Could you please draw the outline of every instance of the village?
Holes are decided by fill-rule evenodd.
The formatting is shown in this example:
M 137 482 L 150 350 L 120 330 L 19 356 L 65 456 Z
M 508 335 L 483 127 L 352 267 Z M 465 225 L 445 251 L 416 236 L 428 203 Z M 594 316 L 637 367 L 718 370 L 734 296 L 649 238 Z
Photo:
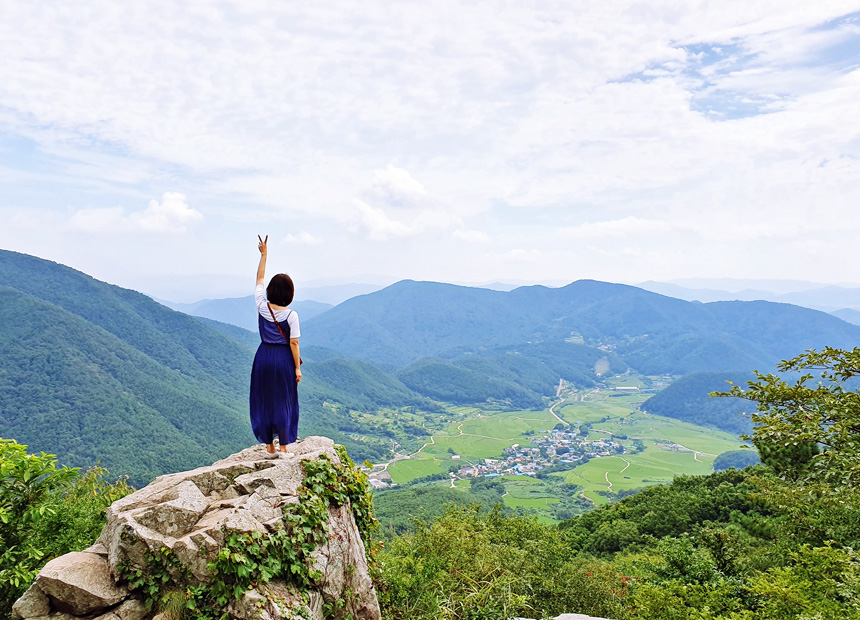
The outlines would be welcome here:
M 617 442 L 607 439 L 592 441 L 580 437 L 577 431 L 569 428 L 543 431 L 532 441 L 532 445 L 526 446 L 516 444 L 504 450 L 504 456 L 498 459 L 486 459 L 474 464 L 466 464 L 460 467 L 455 474 L 460 477 L 489 477 L 505 475 L 536 475 L 540 470 L 565 464 L 573 466 L 591 458 L 621 454 L 625 451 L 623 446 Z

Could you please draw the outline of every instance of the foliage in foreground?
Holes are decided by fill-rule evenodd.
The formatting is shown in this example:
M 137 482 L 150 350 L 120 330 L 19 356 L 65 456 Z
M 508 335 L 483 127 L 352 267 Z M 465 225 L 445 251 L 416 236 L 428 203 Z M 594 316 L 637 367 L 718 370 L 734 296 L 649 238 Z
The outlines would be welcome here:
M 10 617 L 12 604 L 29 586 L 42 566 L 52 558 L 89 547 L 98 536 L 104 524 L 104 509 L 114 501 L 132 491 L 123 479 L 112 483 L 106 481 L 107 471 L 96 466 L 82 473 L 76 469 L 58 466 L 54 454 L 28 454 L 25 446 L 8 439 L 0 439 L 0 616 Z
M 569 521 L 561 527 L 540 524 L 530 517 L 511 517 L 453 506 L 444 514 L 391 541 L 380 557 L 378 590 L 385 617 L 393 619 L 485 619 L 519 616 L 538 618 L 567 613 L 580 613 L 621 620 L 753 620 L 805 620 L 833 618 L 860 619 L 860 543 L 860 497 L 843 495 L 839 503 L 826 496 L 797 497 L 793 489 L 760 466 L 741 472 L 733 470 L 700 477 L 680 477 L 671 485 L 651 487 L 639 494 Z
M 381 557 L 380 597 L 389 618 L 497 619 L 515 615 L 546 617 L 566 611 L 628 620 L 824 620 L 833 618 L 860 620 L 860 393 L 851 389 L 860 373 L 860 351 L 825 350 L 811 351 L 778 365 L 783 372 L 821 370 L 821 381 L 810 387 L 813 374 L 805 374 L 793 385 L 774 375 L 761 375 L 744 390 L 736 386 L 726 395 L 755 401 L 753 441 L 761 455 L 763 465 L 700 477 L 678 476 L 671 485 L 649 487 L 638 494 L 553 527 L 522 518 L 505 518 L 497 512 L 485 516 L 456 508 L 394 541 Z
M 757 413 L 751 414 L 755 426 L 751 438 L 763 457 L 782 477 L 803 483 L 824 485 L 835 493 L 860 486 L 860 392 L 853 389 L 860 374 L 860 348 L 844 350 L 829 347 L 820 352 L 812 350 L 776 365 L 781 372 L 804 372 L 796 382 L 790 383 L 776 375 L 756 373 L 757 381 L 748 382 L 746 389 L 734 385 L 729 392 L 714 394 L 753 400 L 757 405 Z
M 462 619 L 477 620 L 514 617 L 549 617 L 573 610 L 597 616 L 616 618 L 624 611 L 628 578 L 615 572 L 609 562 L 592 558 L 579 558 L 566 542 L 558 528 L 538 524 L 535 520 L 523 517 L 503 517 L 497 510 L 486 515 L 464 507 L 452 507 L 445 515 L 422 525 L 414 532 L 394 539 L 380 556 L 377 590 L 385 617 L 393 619 Z

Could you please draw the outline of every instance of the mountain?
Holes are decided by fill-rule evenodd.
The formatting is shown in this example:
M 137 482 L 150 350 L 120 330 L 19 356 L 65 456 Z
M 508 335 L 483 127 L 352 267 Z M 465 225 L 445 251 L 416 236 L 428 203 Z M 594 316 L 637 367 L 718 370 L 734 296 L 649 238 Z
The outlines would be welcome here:
M 618 374 L 627 371 L 627 365 L 618 357 L 595 348 L 573 343 L 528 343 L 516 346 L 505 346 L 458 353 L 446 359 L 425 358 L 410 365 L 397 373 L 402 382 L 417 392 L 436 399 L 461 404 L 492 401 L 520 408 L 538 408 L 544 405 L 544 397 L 553 394 L 561 377 L 581 387 L 591 387 L 600 379 L 596 369 L 599 362 L 606 362 L 605 372 Z
M 784 281 L 762 281 L 762 283 L 773 285 L 781 291 L 790 286 L 796 286 L 798 290 L 790 290 L 786 292 L 749 288 L 726 290 L 706 288 L 692 288 L 673 283 L 647 281 L 638 286 L 643 289 L 684 300 L 705 302 L 738 300 L 743 301 L 763 300 L 781 303 L 788 303 L 828 312 L 844 308 L 860 309 L 860 288 L 829 285 L 825 286 L 806 282 Z
M 689 288 L 677 284 L 664 282 L 648 281 L 637 285 L 640 288 L 656 293 L 689 301 L 696 301 L 705 303 L 717 301 L 751 301 L 758 300 L 777 301 L 780 296 L 772 291 L 756 289 L 744 289 L 733 291 L 705 288 Z
M 742 386 L 756 377 L 750 372 L 739 372 L 694 373 L 681 378 L 641 404 L 640 409 L 651 414 L 670 417 L 701 426 L 711 426 L 737 435 L 750 433 L 752 426 L 751 420 L 748 415 L 744 416 L 740 412 L 749 413 L 755 411 L 755 404 L 739 398 L 720 397 L 712 398 L 708 395 L 712 392 L 724 392 L 730 389 L 729 382 Z
M 349 356 L 377 363 L 405 367 L 424 358 L 443 358 L 462 352 L 533 343 L 577 343 L 614 354 L 632 368 L 644 374 L 675 374 L 744 368 L 769 369 L 776 361 L 793 356 L 806 349 L 826 346 L 853 346 L 860 338 L 860 329 L 828 314 L 797 306 L 765 302 L 717 302 L 705 304 L 682 301 L 626 285 L 583 280 L 555 289 L 540 286 L 522 287 L 506 292 L 436 283 L 405 280 L 372 294 L 351 299 L 308 322 L 303 330 L 305 342 L 333 349 Z
M 860 311 L 854 309 L 848 308 L 843 308 L 843 309 L 832 311 L 831 314 L 845 321 L 855 325 L 860 325 Z
M 253 332 L 257 332 L 257 328 L 254 295 L 244 297 L 208 300 L 204 300 L 190 304 L 183 304 L 164 302 L 169 308 L 195 316 L 206 318 L 240 327 Z M 333 305 L 310 300 L 304 301 L 294 301 L 289 307 L 297 312 L 302 321 L 309 319 L 322 313 L 333 307 Z
M 99 461 L 117 475 L 126 474 L 138 485 L 161 473 L 195 467 L 255 443 L 248 419 L 248 384 L 257 336 L 236 327 L 196 318 L 166 308 L 140 293 L 103 283 L 63 265 L 14 252 L 0 251 L 0 435 L 57 455 L 64 464 L 87 467 Z M 351 410 L 375 410 L 381 403 L 423 406 L 431 411 L 436 407 L 394 378 L 359 360 L 308 360 L 299 396 L 302 412 L 299 434 L 323 433 L 344 444 L 360 459 L 387 455 L 391 440 L 385 435 L 355 438 Z

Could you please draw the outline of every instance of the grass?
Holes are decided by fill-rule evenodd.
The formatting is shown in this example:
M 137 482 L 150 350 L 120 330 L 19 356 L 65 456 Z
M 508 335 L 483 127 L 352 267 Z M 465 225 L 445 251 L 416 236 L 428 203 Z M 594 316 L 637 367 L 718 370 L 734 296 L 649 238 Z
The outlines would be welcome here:
M 519 507 L 539 509 L 547 509 L 550 505 L 558 503 L 559 499 L 549 492 L 546 485 L 542 481 L 525 476 L 506 476 L 503 481 L 507 494 L 503 498 L 505 505 L 514 508 Z
M 610 501 L 603 492 L 627 491 L 648 485 L 668 482 L 678 474 L 706 474 L 711 472 L 713 460 L 720 453 L 738 448 L 740 441 L 731 434 L 641 412 L 636 407 L 650 395 L 639 392 L 614 390 L 618 386 L 645 386 L 641 378 L 631 375 L 606 378 L 607 386 L 596 391 L 586 389 L 570 394 L 566 403 L 556 408 L 558 414 L 573 425 L 591 423 L 590 439 L 614 437 L 629 450 L 625 455 L 595 458 L 567 472 L 552 474 L 580 487 L 585 495 L 599 505 Z M 530 444 L 532 436 L 523 433 L 539 434 L 552 428 L 559 422 L 547 411 L 494 412 L 472 407 L 450 407 L 449 412 L 457 417 L 441 431 L 434 433 L 434 443 L 426 446 L 414 458 L 398 461 L 388 467 L 395 483 L 402 484 L 419 477 L 447 472 L 452 465 L 499 457 L 504 449 L 515 444 Z M 550 507 L 559 501 L 556 485 L 524 476 L 506 476 L 499 479 L 508 491 L 503 500 L 508 507 L 535 510 L 542 520 L 550 520 Z M 646 447 L 641 453 L 633 453 L 635 438 Z M 457 480 L 455 487 L 467 491 L 470 482 Z M 671 444 L 677 444 L 688 449 L 670 448 Z M 418 443 L 408 451 L 413 452 L 422 445 Z M 459 460 L 452 459 L 451 451 L 460 456 Z M 450 486 L 450 481 L 439 481 L 440 485 Z M 613 484 L 610 491 L 606 478 Z
M 401 484 L 426 475 L 447 472 L 449 467 L 454 464 L 473 463 L 486 458 L 498 458 L 506 448 L 518 443 L 528 444 L 532 439 L 522 434 L 531 431 L 537 433 L 551 429 L 559 422 L 547 411 L 525 411 L 495 412 L 458 406 L 457 412 L 469 416 L 464 420 L 451 423 L 442 433 L 434 435 L 434 443 L 425 446 L 418 455 L 408 460 L 402 460 L 389 466 L 388 470 L 395 482 Z M 449 449 L 462 458 L 458 461 L 453 460 Z
M 444 461 L 431 458 L 417 458 L 400 461 L 389 466 L 388 470 L 394 480 L 399 483 L 407 482 L 416 478 L 422 477 L 447 471 L 447 467 Z

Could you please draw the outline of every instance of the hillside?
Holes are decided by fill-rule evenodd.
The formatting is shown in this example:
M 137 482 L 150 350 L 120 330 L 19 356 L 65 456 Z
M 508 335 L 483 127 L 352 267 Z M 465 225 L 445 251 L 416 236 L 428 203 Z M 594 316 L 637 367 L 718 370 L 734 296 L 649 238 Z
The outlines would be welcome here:
M 137 485 L 165 472 L 191 468 L 254 443 L 247 417 L 248 379 L 257 336 L 238 328 L 175 312 L 139 293 L 103 283 L 68 267 L 22 254 L 0 250 L 0 435 L 29 445 L 32 450 L 56 453 L 64 464 L 87 467 L 99 461 L 118 475 L 127 473 Z M 379 458 L 387 453 L 392 440 L 386 435 L 355 437 L 351 410 L 373 410 L 382 405 L 416 405 L 436 408 L 397 380 L 358 360 L 310 360 L 306 364 L 306 377 L 299 392 L 302 411 L 300 434 L 323 433 L 348 446 L 357 458 Z
M 716 391 L 727 391 L 729 387 L 727 380 L 744 387 L 748 381 L 755 379 L 751 372 L 718 372 L 716 373 L 695 373 L 681 378 L 643 403 L 640 408 L 652 414 L 670 417 L 698 425 L 711 426 L 736 434 L 747 434 L 752 430 L 750 418 L 739 413 L 755 411 L 753 403 L 737 398 L 710 398 L 709 393 Z
M 205 377 L 206 366 L 183 349 L 184 364 L 168 365 L 80 316 L 14 289 L 1 287 L 0 296 L 0 390 L 0 432 L 4 438 L 13 438 L 35 450 L 57 453 L 63 463 L 86 467 L 100 461 L 118 474 L 127 474 L 137 484 L 163 472 L 194 466 L 230 453 L 236 446 L 248 445 L 254 441 L 245 419 L 239 390 L 233 386 L 238 377 L 221 381 Z M 211 331 L 206 345 L 199 345 L 220 357 L 230 356 L 246 365 L 250 360 L 248 351 Z M 151 351 L 167 344 L 149 342 Z
M 581 387 L 592 387 L 600 377 L 595 370 L 599 362 L 605 363 L 604 373 L 624 373 L 628 366 L 618 357 L 595 348 L 567 342 L 558 342 L 496 347 L 454 354 L 447 358 L 424 358 L 399 371 L 398 376 L 407 386 L 420 393 L 443 401 L 465 404 L 487 401 L 501 402 L 518 408 L 541 408 L 545 397 L 554 393 L 560 377 Z
M 522 287 L 506 292 L 406 280 L 372 294 L 350 299 L 307 323 L 306 342 L 330 348 L 352 357 L 404 367 L 426 357 L 447 357 L 454 353 L 531 342 L 561 343 L 567 340 L 614 353 L 632 368 L 644 374 L 686 374 L 692 372 L 771 367 L 774 361 L 792 356 L 805 349 L 825 346 L 851 346 L 860 339 L 860 329 L 826 313 L 790 305 L 765 302 L 737 302 L 693 303 L 667 297 L 630 286 L 583 280 L 555 289 L 540 286 Z

